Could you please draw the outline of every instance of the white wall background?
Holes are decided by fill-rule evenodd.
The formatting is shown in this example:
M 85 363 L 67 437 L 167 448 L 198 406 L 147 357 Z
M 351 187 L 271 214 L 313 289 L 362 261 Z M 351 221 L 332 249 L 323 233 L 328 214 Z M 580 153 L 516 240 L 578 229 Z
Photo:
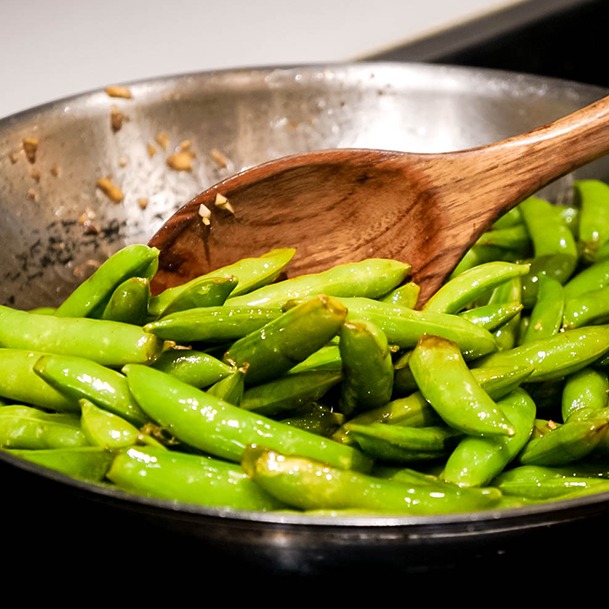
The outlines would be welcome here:
M 276 0 L 0 0 L 0 117 L 55 99 L 116 83 L 172 74 L 223 68 L 344 61 L 387 49 L 525 0 Z

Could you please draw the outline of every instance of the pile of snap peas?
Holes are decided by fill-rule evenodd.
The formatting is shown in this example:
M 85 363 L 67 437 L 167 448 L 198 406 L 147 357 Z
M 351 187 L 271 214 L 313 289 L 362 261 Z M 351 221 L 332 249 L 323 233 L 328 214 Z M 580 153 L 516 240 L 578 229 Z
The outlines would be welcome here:
M 496 221 L 474 244 L 442 287 L 422 304 L 408 262 L 379 258 L 338 265 L 318 273 L 288 277 L 294 248 L 275 248 L 261 255 L 243 259 L 157 293 L 150 288 L 158 268 L 159 250 L 146 244 L 129 244 L 110 256 L 57 306 L 23 310 L 0 304 L 0 450 L 72 477 L 124 493 L 213 508 L 329 515 L 427 515 L 514 508 L 609 491 L 609 183 L 584 178 L 574 181 L 570 203 L 559 206 L 533 195 Z

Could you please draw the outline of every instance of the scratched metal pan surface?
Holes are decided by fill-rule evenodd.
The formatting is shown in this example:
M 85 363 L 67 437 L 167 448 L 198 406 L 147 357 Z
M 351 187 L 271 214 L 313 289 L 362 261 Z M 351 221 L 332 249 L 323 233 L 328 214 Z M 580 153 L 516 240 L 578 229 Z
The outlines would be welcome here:
M 0 303 L 23 308 L 57 304 L 96 264 L 125 244 L 147 241 L 166 218 L 200 190 L 239 170 L 283 155 L 323 148 L 369 147 L 422 152 L 457 150 L 496 141 L 548 122 L 608 94 L 599 87 L 529 75 L 442 65 L 387 63 L 356 63 L 350 64 L 251 68 L 192 74 L 126 83 L 132 98 L 112 97 L 100 89 L 29 109 L 0 121 Z M 203 552 L 220 552 L 234 560 L 268 570 L 310 572 L 338 566 L 385 565 L 419 569 L 485 553 L 502 553 L 508 543 L 558 529 L 565 534 L 573 527 L 604 518 L 609 510 L 609 494 L 510 510 L 425 517 L 358 517 L 340 518 L 217 510 L 132 496 L 80 482 L 0 453 L 4 509 L 13 508 L 15 519 L 27 519 L 30 528 L 33 497 L 45 496 L 45 512 L 60 520 L 66 532 L 73 523 L 68 515 L 94 510 L 99 522 L 145 526 L 169 536 L 172 543 L 196 544 Z M 193 153 L 190 171 L 178 171 L 167 164 L 168 155 L 186 145 Z M 576 176 L 609 178 L 609 164 L 603 158 L 580 170 Z M 104 176 L 121 188 L 124 198 L 114 203 L 96 184 Z M 561 198 L 572 175 L 548 187 L 550 197 Z M 28 138 L 38 139 L 34 159 L 28 158 L 22 143 Z M 40 524 L 39 537 L 50 530 Z

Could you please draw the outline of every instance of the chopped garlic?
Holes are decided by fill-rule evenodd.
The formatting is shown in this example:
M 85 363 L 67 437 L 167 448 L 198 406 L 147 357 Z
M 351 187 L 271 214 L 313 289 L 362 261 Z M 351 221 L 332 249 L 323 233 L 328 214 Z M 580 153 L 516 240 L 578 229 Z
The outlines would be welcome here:
M 198 212 L 202 219 L 204 225 L 210 225 L 211 221 L 211 211 L 206 205 L 202 204 L 199 207 L 199 212 Z
M 107 177 L 102 177 L 97 180 L 97 186 L 111 201 L 115 203 L 119 203 L 123 201 L 124 195 L 121 189 L 116 185 Z
M 107 86 L 105 89 L 106 94 L 111 97 L 115 97 L 119 98 L 130 99 L 132 98 L 132 94 L 129 88 L 122 86 Z
M 215 202 L 214 202 L 216 207 L 220 207 L 228 211 L 233 214 L 235 213 L 233 208 L 229 201 L 225 196 L 220 193 L 216 193 Z

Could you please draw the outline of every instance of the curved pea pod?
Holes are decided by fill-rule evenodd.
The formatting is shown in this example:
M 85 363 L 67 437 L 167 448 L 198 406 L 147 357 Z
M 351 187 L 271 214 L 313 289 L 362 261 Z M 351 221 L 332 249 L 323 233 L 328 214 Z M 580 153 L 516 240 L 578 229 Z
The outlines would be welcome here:
M 556 335 L 561 329 L 563 322 L 563 317 L 565 306 L 564 289 L 562 284 L 554 278 L 544 275 L 540 275 L 538 283 L 538 287 L 536 300 L 530 313 L 529 320 L 520 341 L 522 343 L 537 339 L 543 339 Z
M 233 371 L 234 367 L 227 364 L 214 356 L 199 350 L 183 349 L 166 349 L 152 365 L 154 368 L 175 376 L 185 382 L 199 388 L 206 388 L 229 375 Z
M 81 446 L 79 447 L 53 448 L 40 450 L 20 449 L 5 449 L 6 453 L 33 463 L 75 478 L 93 482 L 103 482 L 113 460 L 113 453 L 97 446 Z
M 559 468 L 537 465 L 521 465 L 501 473 L 493 480 L 492 484 L 499 489 L 503 494 L 520 496 L 541 501 L 564 498 L 574 495 L 587 494 L 609 491 L 609 480 L 606 479 L 575 475 L 565 475 Z
M 48 354 L 40 356 L 34 365 L 34 372 L 50 385 L 68 397 L 77 401 L 85 398 L 102 408 L 122 417 L 138 427 L 150 420 L 139 406 L 131 394 L 125 376 L 120 372 L 88 359 L 80 357 L 53 355 Z
M 202 307 L 180 311 L 164 316 L 157 320 L 149 322 L 143 326 L 144 331 L 149 332 L 162 339 L 187 344 L 194 342 L 214 342 L 218 343 L 235 340 L 241 338 L 280 316 L 282 312 L 280 308 L 225 305 Z
M 601 358 L 609 349 L 609 325 L 597 325 L 567 330 L 545 339 L 527 342 L 510 349 L 490 354 L 475 361 L 472 365 L 489 367 L 502 366 L 512 366 L 516 367 L 527 366 L 533 367 L 527 382 L 543 382 L 549 380 L 556 380 L 583 368 Z
M 225 353 L 223 358 L 226 363 L 237 366 L 248 366 L 245 381 L 247 386 L 265 382 L 286 372 L 297 363 L 303 361 L 337 335 L 347 315 L 347 310 L 337 299 L 324 295 L 317 295 L 287 310 L 280 316 L 233 343 Z
M 245 378 L 247 367 L 238 368 L 234 367 L 230 374 L 226 376 L 207 388 L 207 392 L 225 401 L 238 406 L 241 405 L 245 390 Z
M 343 375 L 340 369 L 312 369 L 286 374 L 264 383 L 247 388 L 239 405 L 243 409 L 274 417 L 281 415 L 320 400 L 331 389 L 341 382 Z
M 551 431 L 530 439 L 520 453 L 519 460 L 522 465 L 537 465 L 558 466 L 582 459 L 591 453 L 606 435 L 609 429 L 609 416 L 597 415 L 599 416 L 576 418 L 571 417 L 564 423 L 558 425 Z
M 287 374 L 294 374 L 310 370 L 342 370 L 342 361 L 338 344 L 330 343 L 322 347 L 288 370 Z
M 130 277 L 116 287 L 102 311 L 100 317 L 103 319 L 123 322 L 137 325 L 141 325 L 145 323 L 147 319 L 147 313 L 150 296 L 150 280 L 145 277 Z
M 605 323 L 609 321 L 609 285 L 598 289 L 588 291 L 576 297 L 566 299 L 562 323 L 563 328 L 567 329 L 576 328 L 586 325 Z
M 573 186 L 580 210 L 578 237 L 582 250 L 582 256 L 587 260 L 594 260 L 596 253 L 601 246 L 609 240 L 609 185 L 603 181 L 596 179 L 580 179 L 574 181 Z
M 608 406 L 609 402 L 609 376 L 606 371 L 589 366 L 582 369 L 566 377 L 561 396 L 561 413 L 564 422 L 574 413 L 584 408 L 599 410 Z
M 149 318 L 157 319 L 175 312 L 196 308 L 222 305 L 238 284 L 238 278 L 230 275 L 225 277 L 213 277 L 201 276 L 190 282 L 187 287 L 180 290 L 172 300 L 168 299 L 160 306 L 157 301 L 161 296 L 153 296 L 147 310 L 147 314 Z
M 155 421 L 184 443 L 215 456 L 232 461 L 239 461 L 246 446 L 250 444 L 262 444 L 278 450 L 318 459 L 339 467 L 367 470 L 371 467 L 370 460 L 358 450 L 244 409 L 228 403 L 204 391 L 191 386 L 170 375 L 143 365 L 127 365 L 124 369 L 132 393 L 144 411 Z
M 235 297 L 259 288 L 276 280 L 285 270 L 297 251 L 293 248 L 275 248 L 258 257 L 249 257 L 243 258 L 231 264 L 223 266 L 182 284 L 165 289 L 154 296 L 150 303 L 149 312 L 150 316 L 154 318 L 159 316 L 165 308 L 181 294 L 191 289 L 193 285 L 199 284 L 202 278 L 206 280 L 212 278 L 237 277 L 238 281 L 237 286 L 231 291 L 231 296 Z
M 417 304 L 420 292 L 420 285 L 414 281 L 411 280 L 397 287 L 378 299 L 382 302 L 404 306 L 410 308 L 415 308 Z
M 239 510 L 267 511 L 285 508 L 284 504 L 261 488 L 244 473 L 240 466 L 204 456 L 160 449 L 152 447 L 133 447 L 118 450 L 110 468 L 107 473 L 107 478 L 124 491 L 148 497 L 153 497 L 177 502 Z
M 437 336 L 426 335 L 421 337 L 410 358 L 410 366 L 420 391 L 425 398 L 448 425 L 464 433 L 472 435 L 514 435 L 515 429 L 492 398 L 482 387 L 468 367 L 456 343 Z
M 34 370 L 34 365 L 44 353 L 30 350 L 0 348 L 0 396 L 18 403 L 23 403 L 58 412 L 80 412 L 78 401 L 67 396 L 50 385 L 39 376 Z
M 386 514 L 390 513 L 418 515 L 476 511 L 496 507 L 501 499 L 501 491 L 493 488 L 462 489 L 453 485 L 446 485 L 441 492 L 436 486 L 423 483 L 417 485 L 387 480 L 364 473 L 339 469 L 311 459 L 283 454 L 271 449 L 249 447 L 244 454 L 242 465 L 245 472 L 260 486 L 288 505 L 304 510 L 361 509 Z
M 447 456 L 456 445 L 462 433 L 452 428 L 442 425 L 416 427 L 396 425 L 390 425 L 379 422 L 373 422 L 366 424 L 360 424 L 352 423 L 349 427 L 349 434 L 364 453 L 383 462 L 409 463 L 437 459 Z
M 531 436 L 536 415 L 536 404 L 524 390 L 520 388 L 515 390 L 497 403 L 515 429 L 514 435 L 509 437 L 482 437 L 466 436 L 462 438 L 447 459 L 441 476 L 442 480 L 461 486 L 486 486 L 516 458 Z
M 290 416 L 280 419 L 282 423 L 294 426 L 328 438 L 344 423 L 345 419 L 344 415 L 335 411 L 332 407 L 316 402 L 310 402 L 290 413 Z
M 468 305 L 488 294 L 496 287 L 516 277 L 521 277 L 529 272 L 530 267 L 529 263 L 514 263 L 503 261 L 491 261 L 473 267 L 448 280 L 430 297 L 424 306 L 422 310 L 443 313 L 457 313 L 463 310 Z
M 484 305 L 480 305 L 460 312 L 459 316 L 492 332 L 500 328 L 509 322 L 521 313 L 523 306 L 519 301 L 514 301 L 503 303 L 489 303 Z
M 392 398 L 394 374 L 392 355 L 386 335 L 373 322 L 353 320 L 343 323 L 339 331 L 339 349 L 343 366 L 343 376 L 338 404 L 338 409 L 348 417 L 356 412 L 382 406 Z
M 77 413 L 51 413 L 32 407 L 24 405 L 15 405 L 0 407 L 0 447 L 4 448 L 27 449 L 43 449 L 82 446 L 90 445 L 80 426 L 80 419 Z
M 113 367 L 119 367 L 127 363 L 151 363 L 159 356 L 163 348 L 163 341 L 153 334 L 145 331 L 141 327 L 121 322 L 82 317 L 58 317 L 53 315 L 37 314 L 0 305 L 0 345 L 7 348 L 22 349 L 89 358 L 101 364 Z
M 522 223 L 509 226 L 497 228 L 492 228 L 484 232 L 476 241 L 476 246 L 491 246 L 509 250 L 520 253 L 522 258 L 526 257 L 526 252 L 530 249 L 531 241 L 527 228 Z
M 439 336 L 454 341 L 459 347 L 466 359 L 473 359 L 497 350 L 497 343 L 492 334 L 484 328 L 456 315 L 431 311 L 421 311 L 381 302 L 367 298 L 341 298 L 339 299 L 348 309 L 347 320 L 366 320 L 376 325 L 386 336 L 389 343 L 403 349 L 413 349 L 421 335 L 427 334 Z
M 600 289 L 609 286 L 609 259 L 598 261 L 584 268 L 574 275 L 564 286 L 564 293 L 565 299 L 571 299 L 576 298 L 590 291 Z
M 553 278 L 564 286 L 572 276 L 578 260 L 569 254 L 556 253 L 543 256 L 536 256 L 530 260 L 530 273 L 522 278 L 522 302 L 526 309 L 530 309 L 534 306 L 538 295 L 539 277 L 544 275 Z
M 159 249 L 143 244 L 132 244 L 124 247 L 110 256 L 95 270 L 93 274 L 75 288 L 55 310 L 54 315 L 62 317 L 87 317 L 100 313 L 114 291 L 123 281 L 133 276 L 152 278 L 158 266 Z
M 338 297 L 362 296 L 372 298 L 381 297 L 403 283 L 410 273 L 411 265 L 396 260 L 381 258 L 368 258 L 358 262 L 339 264 L 321 272 L 301 275 L 267 285 L 241 296 L 230 296 L 229 303 L 242 305 L 257 306 L 282 305 L 289 300 L 306 298 L 319 294 Z
M 522 304 L 522 282 L 523 276 L 516 276 L 502 283 L 495 288 L 490 295 L 488 302 L 489 304 L 502 303 L 513 303 Z M 497 349 L 499 351 L 511 348 L 518 342 L 522 317 L 520 312 L 515 314 L 510 320 L 494 329 L 492 333 L 497 343 Z

